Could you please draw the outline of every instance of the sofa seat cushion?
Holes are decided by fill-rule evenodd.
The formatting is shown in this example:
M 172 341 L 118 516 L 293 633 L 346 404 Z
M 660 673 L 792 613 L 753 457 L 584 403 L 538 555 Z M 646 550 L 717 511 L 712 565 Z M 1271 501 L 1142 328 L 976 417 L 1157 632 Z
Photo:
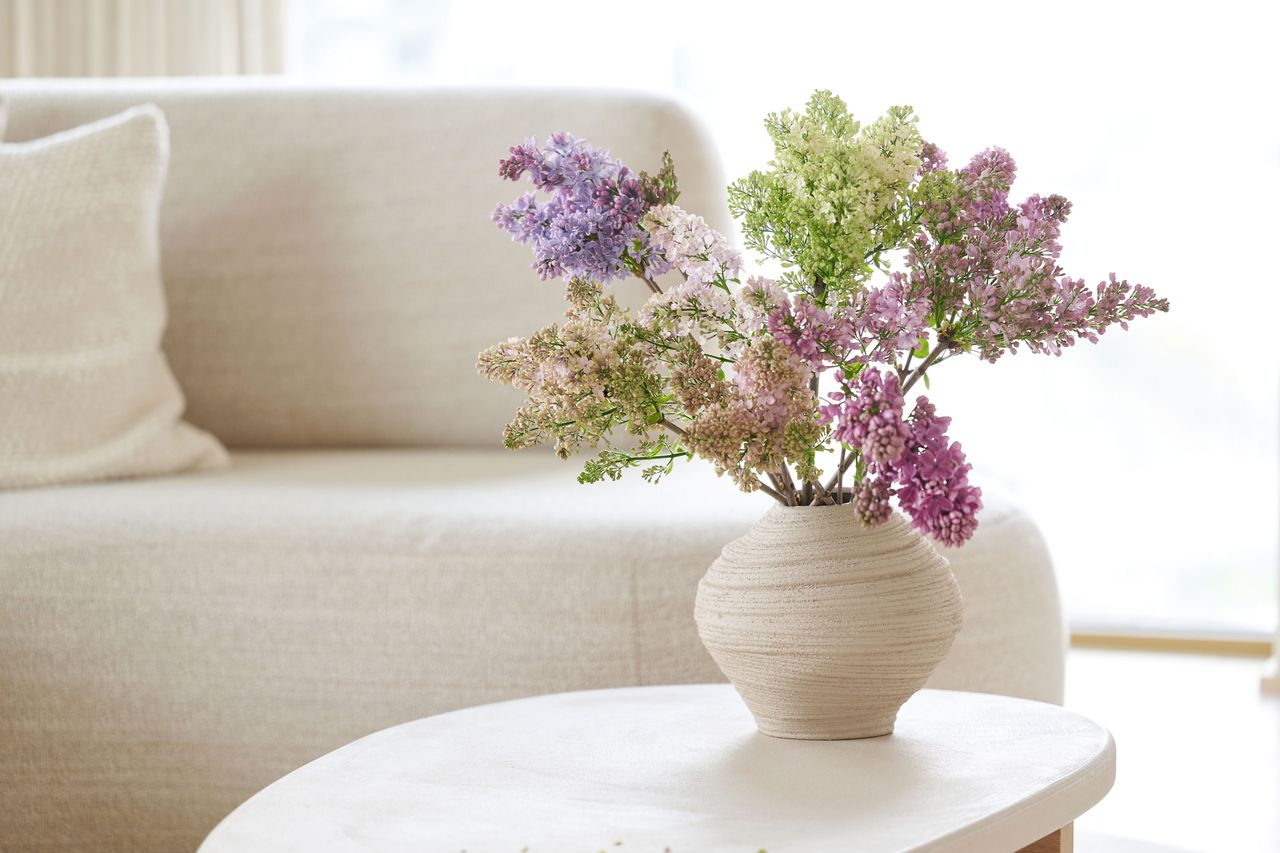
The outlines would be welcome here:
M 589 487 L 575 483 L 572 466 L 540 452 L 372 451 L 236 452 L 230 468 L 205 475 L 0 493 L 0 765 L 0 777 L 23 782 L 0 787 L 0 837 L 38 839 L 50 849 L 192 849 L 213 824 L 247 796 L 297 766 L 370 731 L 448 709 L 536 693 L 609 686 L 720 680 L 697 638 L 691 612 L 696 583 L 720 549 L 767 509 L 768 498 L 737 493 L 703 466 L 689 466 L 659 488 L 635 479 Z M 1042 543 L 1026 516 L 991 498 L 978 536 L 962 551 L 948 551 L 965 596 L 968 622 L 932 684 L 1060 700 L 1062 649 L 1056 590 Z

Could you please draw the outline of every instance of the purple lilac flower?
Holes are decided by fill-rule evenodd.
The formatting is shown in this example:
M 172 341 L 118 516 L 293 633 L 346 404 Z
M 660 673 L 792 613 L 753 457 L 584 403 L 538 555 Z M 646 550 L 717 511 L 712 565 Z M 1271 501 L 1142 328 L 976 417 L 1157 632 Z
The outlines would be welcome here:
M 534 191 L 523 195 L 510 204 L 499 204 L 491 218 L 517 241 L 531 246 L 535 257 L 533 267 L 543 279 L 575 274 L 603 281 L 626 275 L 628 259 L 644 268 L 646 274 L 659 275 L 669 267 L 659 255 L 648 251 L 647 240 L 639 222 L 647 209 L 639 179 L 618 160 L 565 132 L 552 134 L 540 150 L 533 139 L 510 149 L 510 156 L 499 163 L 499 175 L 513 182 L 526 175 L 536 188 L 551 195 L 542 201 Z

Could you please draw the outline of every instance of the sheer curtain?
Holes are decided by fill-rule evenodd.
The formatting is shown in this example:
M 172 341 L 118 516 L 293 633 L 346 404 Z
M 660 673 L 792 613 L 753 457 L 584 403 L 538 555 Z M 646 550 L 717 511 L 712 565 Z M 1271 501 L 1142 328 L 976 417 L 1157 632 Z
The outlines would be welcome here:
M 284 64 L 284 0 L 0 0 L 0 77 L 163 76 L 213 74 L 261 74 L 282 72 Z
M 532 16 L 515 15 L 509 5 L 481 0 L 414 2 L 407 0 L 313 0 L 296 4 L 290 26 L 292 73 L 312 78 L 639 87 L 676 94 L 708 120 L 734 177 L 764 162 L 771 152 L 760 122 L 765 111 L 802 104 L 813 87 L 832 88 L 864 119 L 895 103 L 912 103 L 922 116 L 922 131 L 960 163 L 991 143 L 1008 147 L 1020 164 L 1016 194 L 1060 192 L 1076 203 L 1063 237 L 1066 272 L 1097 282 L 1112 272 L 1153 286 L 1172 301 L 1172 312 L 1054 358 L 1022 354 L 993 365 L 957 362 L 940 371 L 931 391 L 985 481 L 1004 483 L 1034 512 L 1053 550 L 1071 617 L 1076 627 L 1217 630 L 1264 636 L 1277 624 L 1277 394 L 1280 372 L 1272 320 L 1280 310 L 1280 275 L 1269 254 L 1280 219 L 1280 123 L 1270 90 L 1280 71 L 1272 39 L 1279 23 L 1276 5 L 1227 0 L 1208 5 L 965 3 L 695 3 L 654 0 L 641 6 L 565 0 Z

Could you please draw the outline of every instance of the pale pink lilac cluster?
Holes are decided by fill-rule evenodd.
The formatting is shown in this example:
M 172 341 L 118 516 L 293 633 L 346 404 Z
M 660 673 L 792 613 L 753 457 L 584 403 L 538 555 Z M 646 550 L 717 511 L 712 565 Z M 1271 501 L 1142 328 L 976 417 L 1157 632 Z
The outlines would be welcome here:
M 811 372 L 800 360 L 784 346 L 766 336 L 758 336 L 741 353 L 735 363 L 734 382 L 740 407 L 751 414 L 758 423 L 771 430 L 781 430 L 795 418 L 804 414 L 812 406 L 808 386 Z
M 767 335 L 758 335 L 738 352 L 733 380 L 721 400 L 696 413 L 687 427 L 687 438 L 692 449 L 712 462 L 720 474 L 728 474 L 746 490 L 757 489 L 756 471 L 777 471 L 789 461 L 803 463 L 805 451 L 814 439 L 814 432 L 806 427 L 817 425 L 814 399 L 808 384 L 813 374 L 804 363 L 784 346 Z
M 667 333 L 679 335 L 699 334 L 723 347 L 725 355 L 734 357 L 750 338 L 765 330 L 770 315 L 781 306 L 790 304 L 790 299 L 775 280 L 759 276 L 751 276 L 745 285 L 738 286 L 743 260 L 725 237 L 708 225 L 705 220 L 674 205 L 663 205 L 652 208 L 643 221 L 651 248 L 681 275 L 681 279 L 650 299 L 639 311 L 642 322 L 657 324 Z
M 746 283 L 739 292 L 738 297 L 743 310 L 743 329 L 753 334 L 763 332 L 769 325 L 769 319 L 779 308 L 790 304 L 790 298 L 774 279 L 758 275 L 749 277 Z
M 648 210 L 643 223 L 651 248 L 661 253 L 667 262 L 681 273 L 690 284 L 697 285 L 724 283 L 737 278 L 742 266 L 742 257 L 724 237 L 709 226 L 702 217 L 671 204 L 656 206 Z
M 702 333 L 713 337 L 725 329 L 736 325 L 739 304 L 732 293 L 701 281 L 684 281 L 673 286 L 665 292 L 650 299 L 641 310 L 640 317 L 642 321 L 662 324 L 667 332 L 673 334 Z

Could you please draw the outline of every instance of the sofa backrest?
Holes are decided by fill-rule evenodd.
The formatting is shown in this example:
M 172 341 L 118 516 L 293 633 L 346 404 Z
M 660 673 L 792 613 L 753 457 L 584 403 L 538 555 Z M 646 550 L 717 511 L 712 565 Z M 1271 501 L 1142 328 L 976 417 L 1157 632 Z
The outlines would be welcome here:
M 621 92 L 423 88 L 327 88 L 241 78 L 197 80 L 0 81 L 0 94 L 11 103 L 6 141 L 28 140 L 99 118 L 138 103 L 155 102 L 165 111 L 171 128 L 171 167 L 162 216 L 162 253 L 170 319 L 164 347 L 188 400 L 188 418 L 232 446 L 495 446 L 520 397 L 475 375 L 475 356 L 481 348 L 555 320 L 564 311 L 560 283 L 540 281 L 530 269 L 531 255 L 489 222 L 494 206 L 530 188 L 501 181 L 496 165 L 509 146 L 562 128 L 589 139 L 636 169 L 655 170 L 664 148 L 671 151 L 682 179 L 682 203 L 722 229 L 726 226 L 723 174 L 707 135 L 682 107 L 659 97 Z M 617 285 L 625 290 L 644 286 L 633 281 Z

